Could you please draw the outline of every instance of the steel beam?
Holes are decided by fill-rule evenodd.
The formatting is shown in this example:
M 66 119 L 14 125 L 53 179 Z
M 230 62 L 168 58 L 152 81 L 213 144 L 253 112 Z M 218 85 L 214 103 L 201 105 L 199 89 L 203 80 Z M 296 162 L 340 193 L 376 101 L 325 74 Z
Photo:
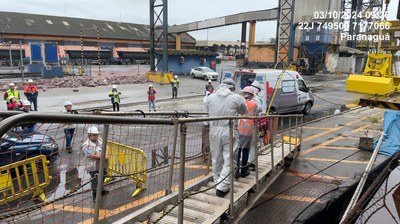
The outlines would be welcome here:
M 244 22 L 257 21 L 268 21 L 277 20 L 278 10 L 276 7 L 271 9 L 263 10 L 247 12 L 221 17 L 200 21 L 184 24 L 169 27 L 169 34 L 181 33 L 194 31 L 207 29 L 225 26 L 237 24 L 240 24 Z
M 294 14 L 294 0 L 279 0 L 278 13 L 279 11 L 277 29 L 276 47 L 275 58 L 275 62 L 276 66 L 288 67 L 290 63 L 289 59 L 292 53 L 292 46 L 290 46 L 290 38 L 292 35 L 292 30 Z
M 155 71 L 157 64 L 155 64 L 155 49 L 162 43 L 163 54 L 162 57 L 163 64 L 162 69 L 163 73 L 168 71 L 168 15 L 167 0 L 150 0 L 150 71 Z M 162 27 L 162 31 L 157 31 Z M 161 61 L 159 59 L 158 63 Z

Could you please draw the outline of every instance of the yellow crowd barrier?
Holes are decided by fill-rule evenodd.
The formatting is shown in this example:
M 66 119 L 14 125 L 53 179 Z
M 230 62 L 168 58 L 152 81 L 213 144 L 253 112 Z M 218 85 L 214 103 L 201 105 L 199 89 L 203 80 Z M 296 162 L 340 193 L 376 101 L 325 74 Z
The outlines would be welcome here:
M 114 142 L 108 140 L 107 144 L 108 158 L 108 175 L 118 174 L 121 175 L 128 175 L 127 177 L 134 180 L 136 185 L 136 189 L 132 196 L 135 197 L 145 189 L 144 183 L 147 181 L 146 166 L 146 158 L 144 152 L 142 150 Z
M 40 155 L 21 161 L 17 162 L 4 166 L 0 166 L 0 192 L 1 196 L 0 201 L 0 205 L 13 201 L 17 199 L 33 193 L 33 197 L 39 197 L 41 200 L 46 201 L 46 198 L 43 189 L 49 185 L 51 178 L 49 175 L 48 167 L 48 163 L 44 155 Z
M 169 84 L 170 82 L 173 78 L 173 74 L 168 72 L 164 73 L 152 72 L 150 71 L 146 73 L 146 78 L 151 81 L 155 83 L 165 84 Z

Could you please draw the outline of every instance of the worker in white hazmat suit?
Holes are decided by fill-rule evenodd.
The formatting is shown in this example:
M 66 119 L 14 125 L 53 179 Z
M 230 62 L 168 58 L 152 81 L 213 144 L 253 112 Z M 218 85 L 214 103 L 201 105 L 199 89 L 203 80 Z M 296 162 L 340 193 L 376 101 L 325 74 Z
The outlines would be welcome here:
M 224 178 L 230 174 L 230 151 L 229 120 L 218 120 L 216 121 L 210 121 L 210 147 L 212 158 L 213 179 L 215 183 L 219 183 L 217 186 L 216 195 L 223 198 L 230 190 L 230 177 Z M 206 98 L 205 108 L 209 115 L 210 116 L 238 116 L 238 114 L 247 114 L 247 108 L 244 97 L 234 93 L 235 87 L 235 82 L 231 79 L 228 78 L 223 80 L 219 86 L 217 91 Z M 236 151 L 238 142 L 238 134 L 236 130 L 234 136 L 234 151 Z M 237 122 L 234 123 L 234 130 L 237 129 Z
M 262 102 L 260 96 L 259 98 L 259 94 L 262 89 L 262 85 L 256 80 L 251 84 L 251 86 L 254 90 L 254 95 L 253 99 L 256 103 L 258 108 L 262 108 Z M 255 157 L 255 145 L 253 144 L 252 143 L 250 148 L 249 155 L 249 160 L 248 158 L 249 164 L 249 169 L 250 171 L 254 171 L 255 169 L 255 163 L 254 165 Z M 261 113 L 257 114 L 256 115 L 256 116 L 261 115 Z

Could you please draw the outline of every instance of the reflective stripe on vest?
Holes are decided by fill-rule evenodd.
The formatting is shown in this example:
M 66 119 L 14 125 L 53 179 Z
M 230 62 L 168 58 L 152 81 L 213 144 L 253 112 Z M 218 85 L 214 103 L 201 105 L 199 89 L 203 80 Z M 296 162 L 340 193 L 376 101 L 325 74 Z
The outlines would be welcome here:
M 14 96 L 14 97 L 18 103 L 19 99 L 19 92 L 16 90 L 15 89 L 12 93 L 10 88 L 9 90 L 8 88 L 7 93 L 7 101 L 10 102 L 10 97 L 13 96 Z
M 254 120 L 252 119 L 240 119 L 239 121 L 238 128 L 239 134 L 242 135 L 251 136 L 253 132 L 254 124 Z M 252 100 L 246 100 L 246 104 L 248 109 L 248 114 L 247 112 L 246 116 L 255 116 L 256 102 Z

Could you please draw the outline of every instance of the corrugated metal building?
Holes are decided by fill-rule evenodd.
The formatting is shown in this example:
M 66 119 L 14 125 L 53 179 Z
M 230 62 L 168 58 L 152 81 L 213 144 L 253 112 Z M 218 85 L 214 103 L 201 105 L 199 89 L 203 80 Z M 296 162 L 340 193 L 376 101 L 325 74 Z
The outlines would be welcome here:
M 30 51 L 29 44 L 40 42 L 55 42 L 58 44 L 60 57 L 80 57 L 81 51 L 81 40 L 83 40 L 83 50 L 90 55 L 90 52 L 97 52 L 99 44 L 102 57 L 124 58 L 122 57 L 148 57 L 147 51 L 149 47 L 149 25 L 119 22 L 85 19 L 55 16 L 8 12 L 0 12 L 0 59 L 9 57 L 9 50 L 11 47 L 13 58 L 19 58 L 20 40 L 26 57 L 30 57 Z M 195 49 L 196 40 L 191 36 L 187 34 L 181 34 L 181 49 Z M 170 48 L 175 48 L 175 35 L 169 35 L 169 42 Z

